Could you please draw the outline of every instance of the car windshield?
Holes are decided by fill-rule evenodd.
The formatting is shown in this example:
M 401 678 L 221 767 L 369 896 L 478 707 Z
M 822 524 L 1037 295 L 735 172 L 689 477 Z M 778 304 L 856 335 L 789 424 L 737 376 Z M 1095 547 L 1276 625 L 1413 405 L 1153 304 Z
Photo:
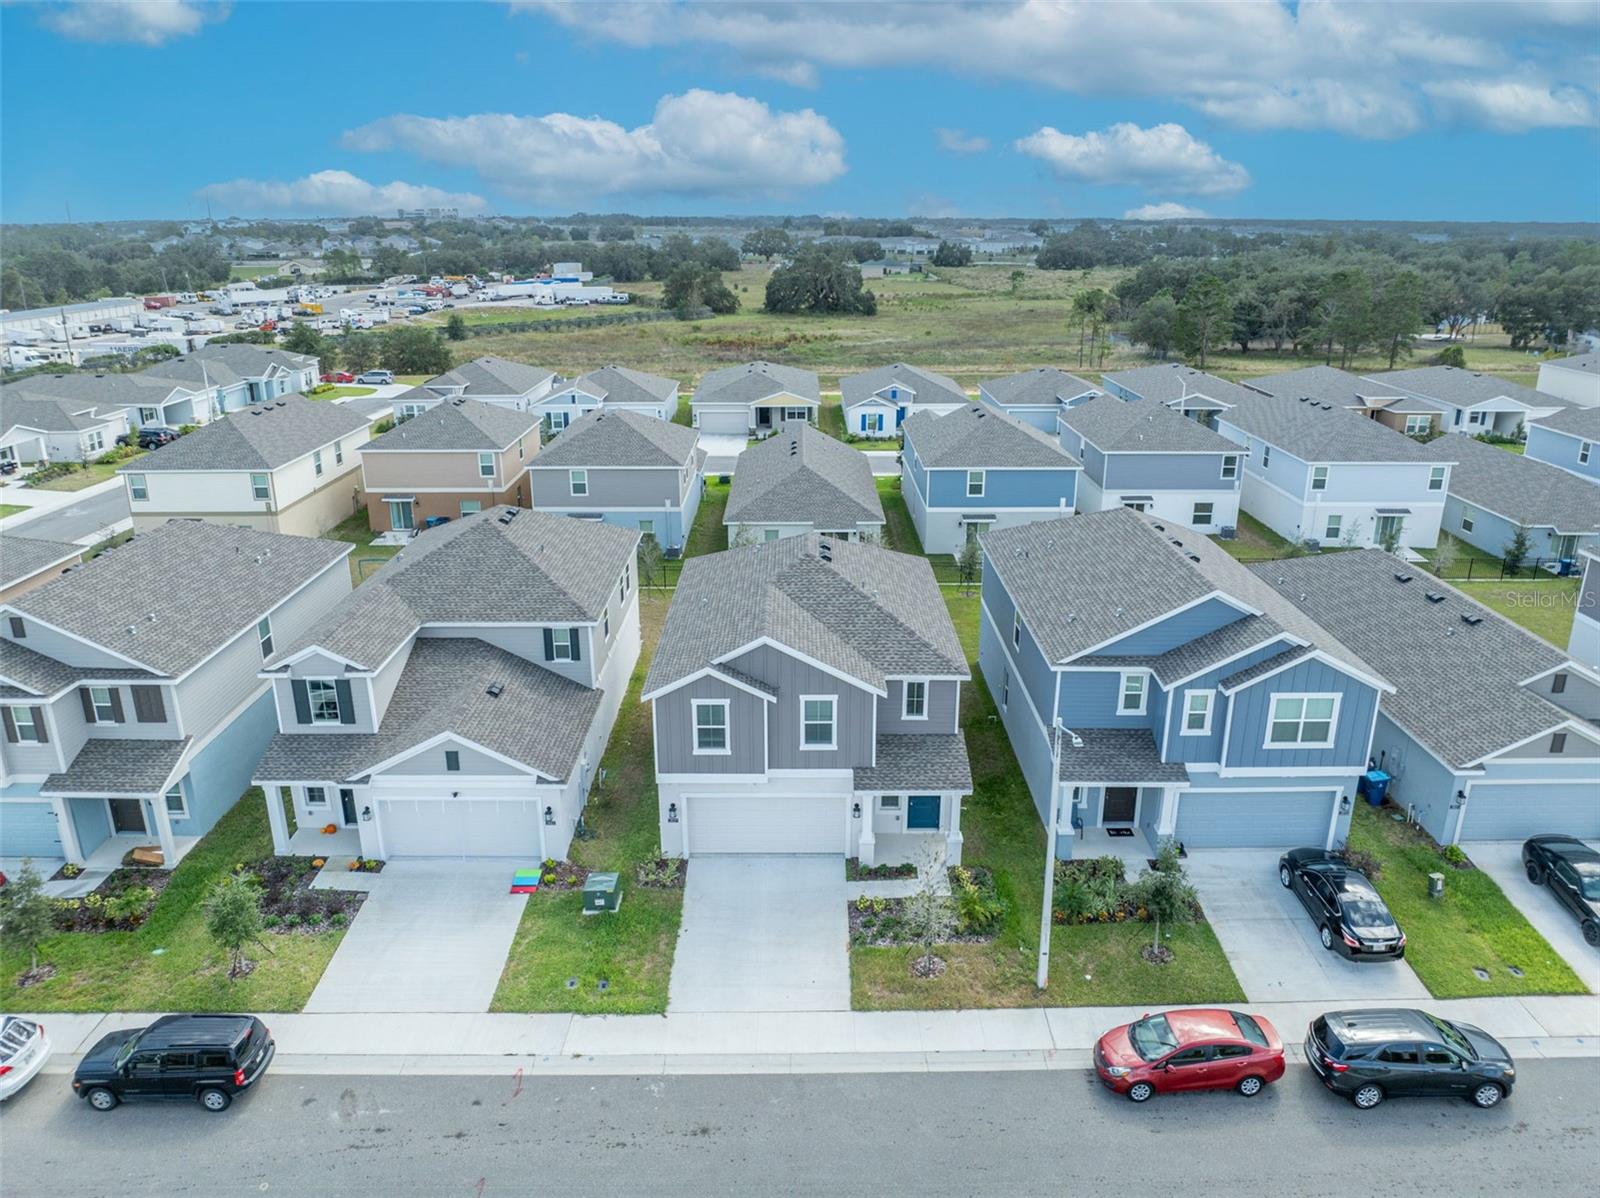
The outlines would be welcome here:
M 119 1068 L 125 1064 L 135 1048 L 139 1040 L 139 1034 L 135 1033 L 128 1038 L 119 1051 L 115 1064 Z
M 1148 1061 L 1155 1060 L 1176 1048 L 1177 1040 L 1166 1017 L 1161 1014 L 1143 1019 L 1130 1025 L 1128 1031 L 1131 1044 L 1140 1057 Z
M 1590 863 L 1586 863 L 1576 866 L 1579 876 L 1581 893 L 1585 899 L 1593 901 L 1600 901 L 1600 864 Z
M 1430 1015 L 1428 1019 L 1445 1043 L 1468 1059 L 1475 1059 L 1477 1055 L 1467 1038 L 1451 1023 Z
M 1264 1032 L 1257 1021 L 1251 1016 L 1233 1011 L 1232 1016 L 1238 1028 L 1242 1037 L 1259 1046 L 1267 1047 L 1269 1042 Z
M 1384 904 L 1375 898 L 1346 896 L 1342 904 L 1342 909 L 1351 927 L 1370 929 L 1391 926 L 1394 920 Z

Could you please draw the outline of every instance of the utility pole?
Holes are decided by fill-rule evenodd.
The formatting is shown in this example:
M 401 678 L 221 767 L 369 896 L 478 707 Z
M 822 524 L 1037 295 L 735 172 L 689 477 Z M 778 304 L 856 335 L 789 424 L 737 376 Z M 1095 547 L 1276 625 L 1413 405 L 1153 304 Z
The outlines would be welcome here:
M 1083 744 L 1081 736 L 1064 727 L 1058 715 L 1052 725 L 1051 788 L 1044 872 L 1044 879 L 1036 985 L 1042 991 L 1048 986 L 1050 940 L 1052 927 L 1054 874 L 1055 870 L 1057 826 L 1060 816 L 1062 786 L 1060 778 L 1061 735 L 1065 732 L 1074 748 L 1081 748 Z

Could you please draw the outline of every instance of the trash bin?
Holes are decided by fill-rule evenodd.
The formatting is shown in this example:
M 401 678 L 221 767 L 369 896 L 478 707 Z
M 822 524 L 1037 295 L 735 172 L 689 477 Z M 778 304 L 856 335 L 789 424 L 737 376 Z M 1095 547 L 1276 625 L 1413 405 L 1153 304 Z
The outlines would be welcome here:
M 424 525 L 425 529 L 432 529 L 450 521 L 450 517 L 446 516 L 430 516 L 425 518 Z
M 588 915 L 617 911 L 621 901 L 620 874 L 613 872 L 590 872 L 587 876 L 582 889 L 583 899 L 583 914 Z
M 1386 771 L 1374 769 L 1364 773 L 1358 782 L 1358 792 L 1366 797 L 1370 805 L 1377 807 L 1384 803 L 1391 777 Z

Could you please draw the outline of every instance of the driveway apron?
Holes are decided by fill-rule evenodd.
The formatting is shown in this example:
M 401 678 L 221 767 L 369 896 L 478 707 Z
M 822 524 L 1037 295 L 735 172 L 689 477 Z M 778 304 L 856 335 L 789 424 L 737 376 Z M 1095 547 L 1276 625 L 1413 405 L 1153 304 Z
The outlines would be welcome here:
M 1473 842 L 1463 846 L 1474 864 L 1490 876 L 1534 928 L 1576 973 L 1590 991 L 1600 993 L 1600 949 L 1585 943 L 1577 918 L 1545 887 L 1528 882 L 1521 858 L 1522 841 Z M 1600 842 L 1585 842 L 1600 852 Z M 1450 875 L 1446 872 L 1446 886 L 1450 885 Z

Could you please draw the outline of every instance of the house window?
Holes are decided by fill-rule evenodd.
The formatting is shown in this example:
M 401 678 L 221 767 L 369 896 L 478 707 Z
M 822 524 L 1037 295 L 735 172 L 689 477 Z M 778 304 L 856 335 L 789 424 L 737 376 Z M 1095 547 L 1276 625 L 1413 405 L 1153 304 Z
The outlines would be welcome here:
M 15 616 L 8 617 L 10 633 L 14 639 L 26 639 L 26 628 L 25 623 L 22 618 Z
M 1337 694 L 1279 694 L 1272 697 L 1271 716 L 1265 747 L 1282 747 L 1325 748 L 1332 746 L 1339 700 Z
M 1428 491 L 1443 491 L 1445 483 L 1446 467 L 1439 466 L 1430 468 L 1428 486 Z
M 477 514 L 482 511 L 482 502 L 479 500 L 462 500 L 459 506 L 460 516 L 464 518 L 468 516 Z
M 335 440 L 334 445 L 335 465 L 342 465 L 344 458 L 341 440 Z
M 564 661 L 573 661 L 573 647 L 576 633 L 574 629 L 568 628 L 556 628 L 551 631 L 551 660 Z
M 725 755 L 731 753 L 728 740 L 729 704 L 727 700 L 697 700 L 693 702 L 694 725 L 694 753 L 698 755 Z
M 1214 692 L 1207 690 L 1190 690 L 1185 693 L 1184 716 L 1182 735 L 1191 736 L 1209 735 L 1211 729 L 1211 723 Z
M 1474 530 L 1474 521 L 1472 516 L 1468 511 L 1464 509 L 1460 518 L 1460 527 L 1463 532 L 1470 533 Z
M 778 529 L 770 528 L 764 530 L 763 537 L 764 541 L 769 542 L 777 541 L 780 537 L 780 533 Z
M 325 808 L 327 804 L 326 788 L 319 786 L 306 786 L 305 791 L 305 804 L 307 808 Z
M 785 421 L 809 421 L 810 417 L 810 412 L 808 408 L 804 407 L 787 407 L 783 409 L 782 419 Z
M 477 457 L 478 473 L 481 478 L 494 478 L 495 472 L 494 453 L 479 453 Z
M 89 692 L 95 723 L 113 723 L 118 722 L 118 712 L 113 700 L 111 689 L 107 687 L 98 687 L 90 686 Z
M 128 480 L 131 499 L 135 501 L 144 501 L 148 499 L 147 482 L 146 476 L 141 474 L 128 475 Z
M 638 522 L 639 530 L 643 536 L 654 537 L 655 533 L 654 523 L 654 519 L 643 519 Z
M 445 768 L 447 772 L 460 772 L 460 755 L 458 750 L 446 750 L 444 755 L 445 761 Z
M 1014 647 L 1020 648 L 1020 644 L 1022 628 L 1022 623 L 1019 611 L 1014 611 L 1013 629 L 1012 638 Z
M 164 799 L 169 818 L 180 819 L 187 819 L 189 814 L 185 797 L 180 784 L 174 786 L 165 794 Z
M 980 498 L 984 496 L 986 483 L 986 472 L 982 470 L 968 470 L 966 476 L 966 496 L 970 498 Z
M 19 742 L 45 743 L 40 723 L 35 717 L 36 708 L 24 706 L 8 707 L 16 731 L 16 735 Z
M 402 423 L 406 421 L 421 415 L 426 410 L 425 405 L 409 403 L 401 405 L 399 409 L 398 422 Z
M 619 602 L 625 602 L 631 588 L 631 563 L 625 563 L 624 568 L 619 583 Z
M 1311 491 L 1325 491 L 1327 487 L 1329 468 L 1325 466 L 1315 466 L 1312 471 L 1311 486 Z
M 1212 502 L 1196 502 L 1193 506 L 1192 524 L 1196 526 L 1209 526 L 1213 521 L 1214 506 Z
M 904 682 L 903 718 L 910 720 L 927 719 L 927 682 L 923 680 L 909 681 Z
M 610 636 L 609 615 L 609 607 L 603 609 L 601 620 L 603 638 L 609 640 Z
M 313 458 L 314 476 L 320 477 L 324 474 L 324 469 L 321 450 L 313 450 Z
M 142 425 L 157 425 L 161 423 L 161 413 L 159 408 L 153 407 L 140 407 L 138 411 L 138 422 Z
M 84 448 L 87 453 L 97 453 L 102 451 L 104 447 L 104 436 L 100 430 L 93 430 L 84 435 Z
M 262 501 L 270 499 L 270 490 L 269 475 L 260 473 L 253 473 L 249 476 L 253 499 Z
M 1238 458 L 1233 455 L 1227 455 L 1222 458 L 1221 471 L 1221 479 L 1226 480 L 1233 480 L 1237 478 L 1238 472 Z
M 1342 514 L 1330 514 L 1327 518 L 1325 529 L 1324 540 L 1332 542 L 1340 538 L 1342 527 Z
M 1142 714 L 1146 711 L 1147 693 L 1147 677 L 1144 673 L 1124 672 L 1121 676 L 1118 713 L 1123 715 Z
M 569 471 L 569 485 L 571 496 L 588 496 L 587 469 L 576 469 Z
M 1565 693 L 1568 675 L 1564 672 L 1558 672 L 1552 676 L 1550 694 L 1560 694 Z
M 1408 415 L 1405 419 L 1404 431 L 1407 436 L 1419 436 L 1427 434 L 1432 426 L 1432 418 L 1426 415 Z
M 1586 441 L 1581 441 L 1577 458 L 1578 464 L 1588 464 L 1590 460 L 1592 446 L 1590 442 Z
M 1468 423 L 1471 425 L 1478 425 L 1484 423 L 1485 417 L 1484 413 L 1476 411 L 1468 413 Z
M 524 459 L 524 440 L 519 438 L 517 442 L 516 442 L 517 454 L 519 461 Z
M 316 724 L 341 722 L 341 715 L 336 684 L 332 681 L 324 680 L 308 680 L 307 690 L 312 722 Z
M 1551 754 L 1559 754 L 1564 753 L 1567 735 L 1564 731 L 1552 734 L 1549 750 Z
M 1002 671 L 1001 704 L 1002 710 L 1008 710 L 1009 694 L 1009 669 L 1003 666 Z
M 1261 464 L 1264 470 L 1269 466 L 1270 462 L 1271 445 L 1263 445 Z
M 835 748 L 835 726 L 836 698 L 831 696 L 801 696 L 802 716 L 802 748 L 810 750 L 827 750 Z
M 257 629 L 262 659 L 267 660 L 273 653 L 273 634 L 269 617 L 263 617 L 258 623 Z

